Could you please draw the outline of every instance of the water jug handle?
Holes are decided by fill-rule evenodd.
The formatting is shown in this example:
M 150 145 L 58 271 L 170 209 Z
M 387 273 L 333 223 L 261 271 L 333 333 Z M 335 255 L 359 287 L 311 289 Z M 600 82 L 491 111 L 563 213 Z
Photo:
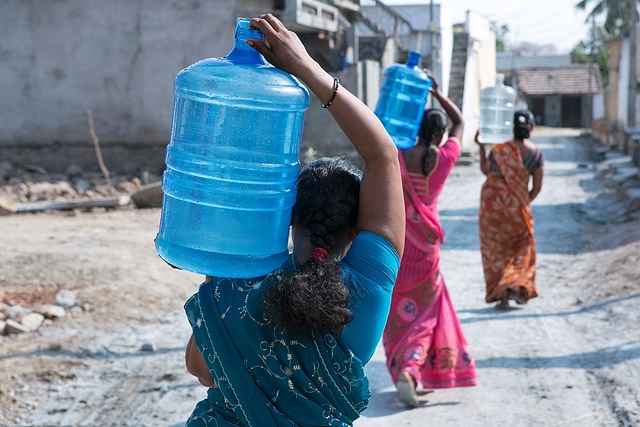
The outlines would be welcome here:
M 234 47 L 225 58 L 226 59 L 233 63 L 240 64 L 247 64 L 268 65 L 268 63 L 262 55 L 246 43 L 247 39 L 251 38 L 263 40 L 264 36 L 257 28 L 251 26 L 249 18 L 236 18 L 236 28 L 234 38 Z

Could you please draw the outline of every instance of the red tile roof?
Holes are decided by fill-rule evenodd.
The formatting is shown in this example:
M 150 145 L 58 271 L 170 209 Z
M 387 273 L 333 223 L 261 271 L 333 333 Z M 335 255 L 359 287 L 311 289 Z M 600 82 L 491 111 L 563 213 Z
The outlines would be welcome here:
M 593 93 L 598 93 L 603 90 L 600 75 L 597 65 L 591 66 L 591 82 L 589 82 L 589 64 L 577 64 L 572 66 L 554 67 L 518 68 L 518 89 L 528 95 L 573 95 Z

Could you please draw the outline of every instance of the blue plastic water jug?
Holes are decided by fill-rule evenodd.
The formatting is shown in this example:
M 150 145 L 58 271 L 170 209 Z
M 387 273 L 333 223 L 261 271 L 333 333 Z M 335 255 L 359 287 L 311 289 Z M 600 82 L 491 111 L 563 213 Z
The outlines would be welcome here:
M 480 101 L 480 115 L 479 128 L 481 132 L 480 139 L 481 142 L 490 144 L 501 143 L 512 139 L 513 131 L 513 118 L 515 110 L 516 95 L 515 90 L 511 87 L 504 85 L 504 74 L 496 74 L 496 85 L 492 87 L 486 87 L 481 90 Z
M 175 96 L 171 139 L 166 151 L 166 166 L 162 185 L 164 196 L 156 248 L 159 255 L 170 264 L 181 269 L 211 276 L 235 278 L 260 277 L 279 267 L 288 255 L 288 239 L 292 208 L 296 196 L 295 182 L 299 173 L 299 150 L 305 112 L 309 101 L 308 90 L 294 77 L 268 64 L 258 52 L 246 44 L 247 38 L 264 38 L 258 30 L 251 28 L 248 19 L 238 18 L 236 23 L 235 46 L 226 57 L 201 60 L 176 75 L 174 88 Z
M 423 115 L 429 92 L 429 88 L 433 86 L 433 82 L 418 66 L 421 54 L 417 52 L 410 52 L 407 64 L 394 64 L 385 70 L 383 82 L 375 113 L 382 122 L 398 148 L 406 149 L 414 146 Z

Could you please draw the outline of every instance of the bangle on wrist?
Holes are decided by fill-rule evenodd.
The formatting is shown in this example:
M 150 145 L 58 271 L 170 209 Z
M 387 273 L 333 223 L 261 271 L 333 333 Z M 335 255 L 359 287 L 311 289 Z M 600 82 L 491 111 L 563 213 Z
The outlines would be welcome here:
M 332 96 L 326 104 L 322 103 L 321 104 L 322 108 L 326 108 L 330 107 L 335 99 L 339 86 L 339 79 L 336 77 L 334 77 L 333 92 Z

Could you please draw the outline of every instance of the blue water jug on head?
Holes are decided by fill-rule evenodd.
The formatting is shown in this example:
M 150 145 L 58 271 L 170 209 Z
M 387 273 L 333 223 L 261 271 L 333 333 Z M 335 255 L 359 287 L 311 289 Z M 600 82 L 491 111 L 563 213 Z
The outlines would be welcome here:
M 418 66 L 422 54 L 417 52 L 410 52 L 407 64 L 394 64 L 385 70 L 383 82 L 375 113 L 382 122 L 398 148 L 406 149 L 414 146 L 423 115 L 429 92 L 429 88 L 433 86 L 431 79 Z
M 299 173 L 299 150 L 305 112 L 309 101 L 308 91 L 295 77 L 268 64 L 258 52 L 245 43 L 248 38 L 264 38 L 259 31 L 250 27 L 249 19 L 238 18 L 236 23 L 235 46 L 226 57 L 202 60 L 181 71 L 175 78 L 174 90 L 175 94 L 171 139 L 166 151 L 166 166 L 162 185 L 164 196 L 158 235 L 156 239 L 156 250 L 165 261 L 178 268 L 211 276 L 237 278 L 260 277 L 281 266 L 288 256 L 288 241 L 292 207 L 295 201 L 295 182 Z

